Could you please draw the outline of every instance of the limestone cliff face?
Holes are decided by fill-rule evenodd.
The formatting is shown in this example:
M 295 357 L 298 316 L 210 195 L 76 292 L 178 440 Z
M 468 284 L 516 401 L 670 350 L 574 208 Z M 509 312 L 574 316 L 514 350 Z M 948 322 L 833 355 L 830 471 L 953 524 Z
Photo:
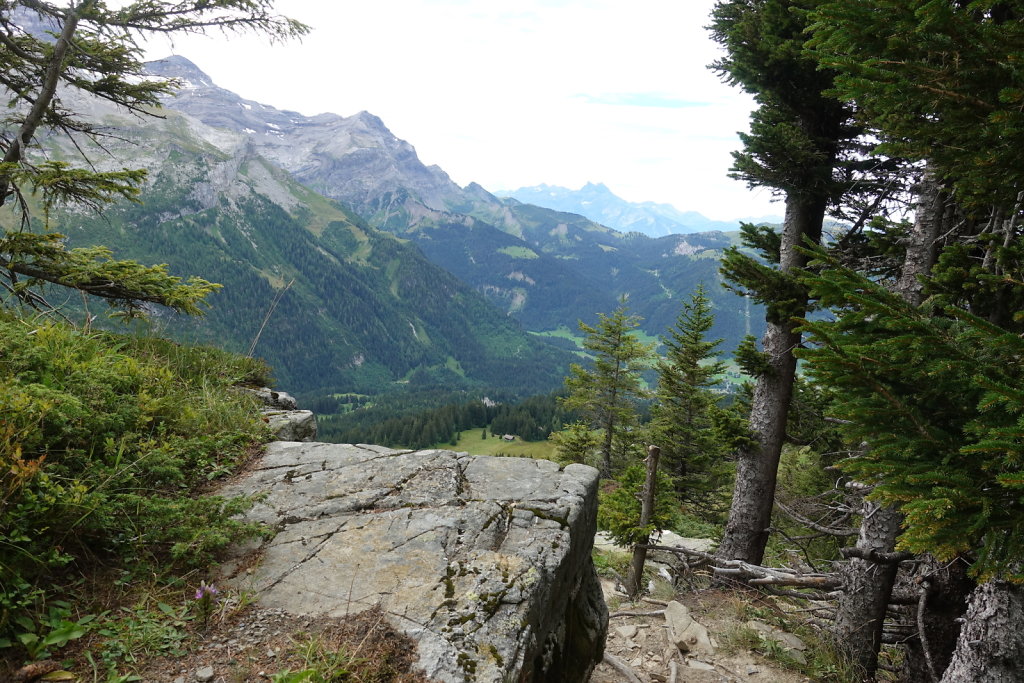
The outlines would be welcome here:
M 180 55 L 147 63 L 147 70 L 155 75 L 180 79 L 182 86 L 167 103 L 172 108 L 186 113 L 212 127 L 244 134 L 258 152 L 292 174 L 297 180 L 325 196 L 343 201 L 368 218 L 381 197 L 410 195 L 425 207 L 437 211 L 466 201 L 463 191 L 440 167 L 423 165 L 411 144 L 394 136 L 378 117 L 364 111 L 348 117 L 327 113 L 311 117 L 248 100 L 217 86 L 194 64 Z
M 295 613 L 343 616 L 380 603 L 395 626 L 418 641 L 419 664 L 432 681 L 585 681 L 602 655 L 608 616 L 590 556 L 595 531 L 598 473 L 593 468 L 522 459 L 475 456 L 439 450 L 410 452 L 363 445 L 273 442 L 256 469 L 224 494 L 261 493 L 267 496 L 249 514 L 279 530 L 264 546 L 259 564 L 230 578 L 235 585 L 254 590 L 261 604 Z

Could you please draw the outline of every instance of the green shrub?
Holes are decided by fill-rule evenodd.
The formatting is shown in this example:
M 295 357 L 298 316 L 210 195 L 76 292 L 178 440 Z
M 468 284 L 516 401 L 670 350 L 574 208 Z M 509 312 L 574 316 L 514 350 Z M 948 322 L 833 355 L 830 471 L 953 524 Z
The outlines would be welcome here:
M 198 496 L 208 481 L 231 471 L 267 432 L 252 399 L 233 386 L 266 381 L 267 369 L 262 363 L 212 349 L 181 346 L 168 341 L 82 331 L 58 323 L 23 320 L 0 310 L 0 637 L 13 632 L 13 620 L 40 606 L 49 593 L 57 593 L 68 565 L 84 565 L 98 558 L 108 564 L 204 566 L 218 550 L 258 529 L 231 519 L 249 505 L 247 501 Z
M 627 548 L 637 543 L 646 542 L 650 534 L 657 529 L 674 529 L 677 525 L 679 510 L 678 502 L 674 496 L 671 479 L 660 470 L 657 474 L 655 504 L 651 523 L 640 527 L 641 506 L 640 497 L 646 477 L 646 468 L 642 465 L 634 464 L 627 468 L 617 480 L 606 481 L 599 493 L 598 527 L 608 532 L 617 545 Z

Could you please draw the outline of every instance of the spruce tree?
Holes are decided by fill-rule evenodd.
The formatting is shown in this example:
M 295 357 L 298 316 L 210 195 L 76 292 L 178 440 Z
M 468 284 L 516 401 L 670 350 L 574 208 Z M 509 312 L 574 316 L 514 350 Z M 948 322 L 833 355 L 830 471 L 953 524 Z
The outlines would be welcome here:
M 650 440 L 661 448 L 662 469 L 670 476 L 676 496 L 692 502 L 706 501 L 709 493 L 719 488 L 728 480 L 729 440 L 718 430 L 722 422 L 717 395 L 712 391 L 718 375 L 724 372 L 724 364 L 716 359 L 720 339 L 708 340 L 706 336 L 714 324 L 714 317 L 704 288 L 701 284 L 684 305 L 674 326 L 662 340 L 666 350 L 657 365 L 659 379 L 650 429 Z
M 977 489 L 979 477 L 959 469 L 975 462 L 996 474 L 1013 463 L 988 460 L 968 442 L 996 443 L 980 436 L 996 425 L 964 427 L 971 415 L 1013 423 L 1009 387 L 1017 383 L 1004 372 L 1019 365 L 1012 354 L 990 359 L 992 347 L 1006 347 L 1021 330 L 1021 211 L 1024 183 L 1018 154 L 1024 139 L 1022 112 L 1024 41 L 1024 6 L 1019 2 L 991 2 L 866 0 L 862 2 L 823 2 L 812 14 L 812 47 L 818 60 L 836 73 L 837 94 L 857 105 L 861 118 L 876 129 L 884 153 L 903 155 L 925 167 L 914 226 L 889 242 L 898 249 L 906 245 L 902 278 L 891 286 L 911 308 L 880 304 L 883 292 L 873 292 L 847 280 L 850 311 L 831 352 L 847 348 L 851 367 L 860 354 L 873 360 L 864 367 L 864 379 L 873 378 L 875 392 L 887 392 L 890 411 L 919 411 L 914 423 L 898 425 L 859 414 L 880 452 L 868 451 L 849 464 L 866 478 L 873 472 L 878 499 L 888 502 L 863 519 L 862 530 L 890 516 L 888 533 L 873 536 L 872 548 L 890 549 L 905 524 L 901 544 L 911 550 L 949 557 L 951 539 L 960 547 L 973 547 L 956 566 L 980 552 L 973 569 L 983 579 L 991 574 L 990 550 L 999 555 L 1015 545 L 1013 528 L 963 506 L 962 497 L 1011 509 L 991 499 L 1003 486 L 992 481 Z M 931 654 L 926 664 L 910 671 L 911 678 L 938 677 L 952 653 L 939 635 L 955 641 L 957 613 L 949 613 L 939 625 L 926 613 L 923 628 L 929 635 Z M 917 366 L 908 371 L 875 336 L 884 323 L 891 337 L 903 339 Z M 847 632 L 863 632 L 866 619 L 863 605 L 846 610 Z M 957 644 L 959 662 L 980 656 L 968 628 Z M 1004 387 L 978 408 L 979 382 Z M 836 392 L 846 404 L 870 405 L 859 391 Z M 934 443 L 905 444 L 902 453 L 890 443 L 927 435 Z M 877 585 L 881 566 L 864 566 L 863 579 Z M 920 647 L 908 649 L 907 663 L 923 659 Z M 859 308 L 877 307 L 876 314 L 860 317 Z M 978 534 L 987 529 L 994 535 L 979 545 Z M 923 568 L 946 565 L 925 558 Z M 978 332 L 984 323 L 990 326 L 987 337 Z M 979 597 L 991 596 L 982 586 Z M 989 375 L 996 368 L 1003 377 Z
M 865 442 L 870 448 L 843 463 L 844 470 L 873 485 L 875 499 L 900 507 L 907 515 L 899 546 L 917 553 L 931 552 L 943 561 L 964 553 L 975 555 L 971 572 L 981 578 L 1024 580 L 1024 499 L 1024 449 L 1019 438 L 1024 425 L 1024 371 L 1019 360 L 1024 354 L 1024 343 L 1019 334 L 998 327 L 951 305 L 935 316 L 927 306 L 915 306 L 863 276 L 833 264 L 830 269 L 808 279 L 818 296 L 843 312 L 835 321 L 815 321 L 805 325 L 815 344 L 801 352 L 814 379 L 837 389 L 836 415 L 844 420 L 851 439 Z
M 580 322 L 578 328 L 587 335 L 582 345 L 593 357 L 592 367 L 587 368 L 575 363 L 570 368 L 570 376 L 564 381 L 568 395 L 562 401 L 566 408 L 577 411 L 592 428 L 601 430 L 600 452 L 602 476 L 607 478 L 613 475 L 613 462 L 616 451 L 624 456 L 629 452 L 631 443 L 629 436 L 638 425 L 636 402 L 648 395 L 640 373 L 649 367 L 654 345 L 641 342 L 635 334 L 641 320 L 628 312 L 626 300 L 623 296 L 618 307 L 611 315 L 601 313 L 596 327 Z
M 767 304 L 767 327 L 762 342 L 766 363 L 756 380 L 749 423 L 755 439 L 738 453 L 736 479 L 729 519 L 718 553 L 725 558 L 760 563 L 767 541 L 777 476 L 796 367 L 792 350 L 801 344 L 796 322 L 806 313 L 807 294 L 793 276 L 807 261 L 800 249 L 806 242 L 819 243 L 826 209 L 849 185 L 836 182 L 835 173 L 842 153 L 860 131 L 850 125 L 851 111 L 843 102 L 829 95 L 833 76 L 804 51 L 807 11 L 818 3 L 814 0 L 727 0 L 715 5 L 711 30 L 713 38 L 725 48 L 727 55 L 713 66 L 728 80 L 753 94 L 759 105 L 751 117 L 751 133 L 741 135 L 745 149 L 734 154 L 733 175 L 755 186 L 766 186 L 786 197 L 786 217 L 780 236 L 747 227 L 748 246 L 760 247 L 764 259 L 778 268 L 765 266 L 739 250 L 728 251 L 721 270 L 743 292 Z
M 589 424 L 581 421 L 577 421 L 567 425 L 560 431 L 552 432 L 549 438 L 555 446 L 558 460 L 561 464 L 580 463 L 587 463 L 590 455 L 596 448 L 599 442 L 597 438 L 593 433 Z

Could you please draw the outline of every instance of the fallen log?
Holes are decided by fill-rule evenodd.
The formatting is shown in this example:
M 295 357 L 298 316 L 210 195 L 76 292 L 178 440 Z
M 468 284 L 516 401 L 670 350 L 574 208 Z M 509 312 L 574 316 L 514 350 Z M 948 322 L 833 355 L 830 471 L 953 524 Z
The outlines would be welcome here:
M 760 566 L 737 560 L 723 560 L 705 552 L 676 547 L 656 545 L 647 545 L 648 549 L 666 551 L 687 557 L 693 557 L 704 561 L 709 564 L 716 575 L 731 578 L 751 585 L 804 587 L 819 590 L 830 590 L 841 587 L 841 581 L 838 574 L 802 573 L 792 570 L 780 569 Z

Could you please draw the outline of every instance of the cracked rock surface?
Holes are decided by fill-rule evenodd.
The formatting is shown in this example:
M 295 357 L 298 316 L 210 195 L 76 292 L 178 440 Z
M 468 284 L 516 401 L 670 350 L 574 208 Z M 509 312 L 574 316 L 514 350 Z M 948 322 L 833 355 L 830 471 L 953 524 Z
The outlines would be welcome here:
M 444 450 L 398 451 L 376 446 L 314 443 L 274 442 L 253 471 L 221 492 L 225 495 L 260 494 L 266 496 L 247 515 L 278 530 L 262 547 L 258 564 L 231 577 L 233 584 L 254 591 L 261 605 L 300 615 L 346 616 L 380 604 L 395 627 L 417 640 L 420 666 L 432 681 L 585 681 L 602 655 L 608 615 L 591 559 L 597 507 L 597 470 L 581 465 L 560 466 L 547 461 L 467 455 Z

